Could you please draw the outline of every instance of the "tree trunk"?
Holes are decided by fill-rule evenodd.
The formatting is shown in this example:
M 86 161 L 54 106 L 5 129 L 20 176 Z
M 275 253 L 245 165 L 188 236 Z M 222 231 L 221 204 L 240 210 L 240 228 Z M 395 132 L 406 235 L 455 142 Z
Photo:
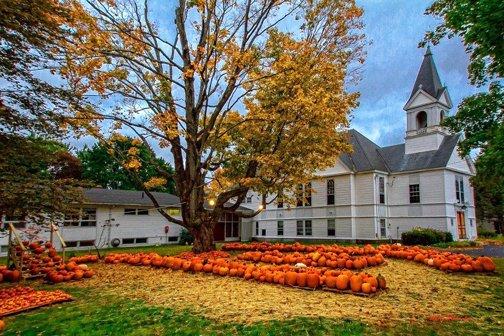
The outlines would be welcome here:
M 191 229 L 191 233 L 194 237 L 194 241 L 192 251 L 196 253 L 206 252 L 210 251 L 215 250 L 213 231 L 216 223 L 209 221 L 203 221 L 200 226 Z

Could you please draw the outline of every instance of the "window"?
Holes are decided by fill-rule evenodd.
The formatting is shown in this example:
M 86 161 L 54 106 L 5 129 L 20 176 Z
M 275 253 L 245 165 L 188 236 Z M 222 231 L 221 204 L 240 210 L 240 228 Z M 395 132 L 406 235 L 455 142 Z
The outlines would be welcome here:
M 177 242 L 179 237 L 177 236 L 170 236 L 169 238 L 168 236 L 168 241 L 171 242 Z
M 303 206 L 303 186 L 302 184 L 299 184 L 297 188 L 296 195 L 296 206 L 300 207 Z
M 306 220 L 305 223 L 305 235 L 308 236 L 312 236 L 312 224 L 311 220 Z
M 416 117 L 417 123 L 417 130 L 419 130 L 427 127 L 427 115 L 425 111 L 422 111 L 418 113 Z
M 65 242 L 66 246 L 67 247 L 77 247 L 78 245 L 78 241 L 67 241 Z
M 63 225 L 69 227 L 67 226 L 84 227 L 96 227 L 97 223 L 96 208 L 84 208 L 79 211 L 79 213 L 66 215 L 64 221 Z
M 384 219 L 380 219 L 380 236 L 381 238 L 385 238 L 387 237 L 386 220 Z
M 122 244 L 143 244 L 147 243 L 147 238 L 123 238 L 122 240 Z M 178 238 L 179 237 L 175 237 L 176 239 L 170 241 L 177 241 Z M 171 238 L 173 237 L 168 237 Z
M 329 179 L 328 181 L 327 179 L 327 205 L 334 205 L 335 203 L 335 188 L 334 181 L 333 179 Z
M 169 208 L 168 210 L 168 214 L 171 216 L 180 216 L 181 214 L 181 210 L 178 208 Z
M 94 244 L 94 240 L 88 240 L 84 241 L 80 241 L 79 244 L 80 247 L 86 247 L 93 246 Z
M 441 110 L 440 115 L 440 123 L 444 121 L 445 117 L 445 111 L 443 110 Z
M 297 222 L 296 233 L 298 236 L 302 236 L 304 233 L 303 221 L 302 220 L 298 220 Z
M 420 203 L 420 189 L 419 184 L 411 184 L 410 186 L 409 184 L 409 189 L 410 203 Z
M 7 253 L 9 248 L 9 246 L 7 245 L 1 245 L 0 250 L 1 253 Z
M 283 236 L 284 234 L 284 222 L 282 221 L 277 221 L 277 235 L 279 236 Z
M 298 207 L 305 206 L 311 206 L 312 198 L 312 189 L 311 182 L 310 182 L 303 186 L 302 184 L 298 185 L 296 192 L 296 197 L 297 201 L 296 204 Z
M 311 220 L 306 220 L 303 222 L 302 220 L 298 220 L 297 223 L 296 230 L 296 234 L 299 236 L 311 236 L 312 234 L 312 224 Z
M 258 236 L 259 234 L 259 222 L 256 222 L 255 235 Z
M 457 176 L 455 177 L 455 181 L 456 197 L 457 203 L 463 204 L 465 201 L 464 182 L 463 177 L 461 176 Z
M 134 244 L 134 238 L 123 238 L 122 240 L 122 244 Z
M 139 244 L 143 244 L 147 243 L 147 238 L 136 238 L 135 241 L 135 243 Z
M 9 228 L 7 224 L 10 223 L 17 229 L 22 229 L 26 228 L 26 219 L 24 215 L 22 216 L 5 216 L 4 224 L 5 228 Z
M 149 210 L 147 209 L 139 209 L 129 208 L 125 208 L 124 211 L 124 215 L 149 215 Z
M 246 203 L 252 203 L 253 196 L 252 198 L 251 194 L 250 196 L 246 196 Z
M 335 219 L 328 219 L 327 222 L 327 235 L 330 236 L 336 236 Z
M 125 208 L 124 211 L 124 215 L 136 215 L 136 209 L 130 208 Z
M 262 230 L 262 236 L 266 236 L 266 229 L 262 229 L 261 232 Z
M 379 177 L 379 200 L 380 204 L 385 204 L 385 186 L 384 177 Z
M 470 222 L 470 227 L 473 227 L 473 220 L 471 217 Z

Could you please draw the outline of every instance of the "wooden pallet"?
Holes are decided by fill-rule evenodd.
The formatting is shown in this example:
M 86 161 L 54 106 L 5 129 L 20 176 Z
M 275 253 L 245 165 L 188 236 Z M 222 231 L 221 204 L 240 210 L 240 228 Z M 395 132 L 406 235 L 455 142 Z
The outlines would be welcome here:
M 72 301 L 74 300 L 71 296 L 70 298 L 57 300 L 50 302 L 33 306 L 26 307 L 15 310 L 10 311 L 2 314 L 0 314 L 0 318 L 2 318 L 6 316 L 9 316 L 36 309 L 43 307 L 48 306 L 55 304 Z

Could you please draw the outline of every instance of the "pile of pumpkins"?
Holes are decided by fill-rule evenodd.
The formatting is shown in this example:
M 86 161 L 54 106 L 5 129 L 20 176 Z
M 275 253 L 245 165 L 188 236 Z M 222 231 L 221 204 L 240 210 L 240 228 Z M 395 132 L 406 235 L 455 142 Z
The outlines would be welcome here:
M 59 256 L 56 250 L 50 242 L 37 241 L 27 242 L 23 242 L 25 250 L 19 245 L 16 245 L 13 252 L 18 260 L 22 260 L 23 266 L 22 274 L 28 274 L 32 276 L 45 275 L 54 268 L 59 266 L 63 261 L 61 256 Z
M 82 255 L 84 256 L 72 257 L 69 260 L 69 262 L 74 262 L 77 264 L 81 264 L 94 263 L 99 261 L 99 259 L 98 255 Z
M 56 267 L 47 273 L 46 278 L 47 281 L 53 283 L 58 283 L 71 281 L 76 280 L 81 280 L 84 278 L 90 278 L 94 276 L 95 272 L 89 268 L 86 264 L 78 264 L 74 261 L 70 261 L 65 264 L 61 264 L 60 266 Z
M 11 282 L 16 283 L 14 282 L 19 282 L 21 278 L 21 272 L 18 270 L 11 270 L 6 267 L 8 266 L 0 266 L 0 282 Z
M 277 250 L 263 252 L 255 251 L 245 252 L 236 256 L 241 260 L 277 264 L 296 264 L 300 263 L 308 266 L 317 267 L 326 267 L 334 269 L 362 269 L 368 267 L 377 266 L 382 264 L 386 261 L 380 253 L 364 256 L 351 256 L 347 253 L 321 252 L 318 251 L 309 253 L 304 253 L 296 252 L 288 254 L 285 254 Z
M 209 254 L 173 256 L 161 256 L 155 253 L 141 253 L 135 254 L 122 253 L 109 255 L 104 259 L 105 263 L 114 264 L 123 263 L 135 266 L 146 266 L 158 268 L 168 268 L 174 270 L 180 270 L 188 272 L 202 272 L 222 276 L 236 277 L 261 282 L 312 289 L 327 289 L 345 291 L 357 293 L 371 294 L 386 288 L 386 282 L 384 277 L 380 275 L 376 277 L 362 272 L 354 273 L 349 270 L 333 270 L 326 267 L 315 268 L 311 267 L 295 267 L 291 265 L 258 265 L 250 263 L 246 263 L 228 258 L 211 258 Z
M 397 244 L 389 245 L 387 244 L 378 246 L 378 250 L 386 256 L 392 258 L 411 260 L 415 262 L 424 264 L 428 266 L 436 268 L 442 271 L 451 272 L 491 272 L 495 271 L 495 264 L 491 258 L 482 256 L 475 258 L 467 255 L 432 249 L 426 249 L 416 246 L 404 246 Z

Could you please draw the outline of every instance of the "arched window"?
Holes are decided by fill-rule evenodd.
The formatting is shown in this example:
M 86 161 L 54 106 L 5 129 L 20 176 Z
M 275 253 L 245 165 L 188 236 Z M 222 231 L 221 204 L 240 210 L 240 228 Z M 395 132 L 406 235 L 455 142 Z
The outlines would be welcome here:
M 417 123 L 417 129 L 419 130 L 427 127 L 427 115 L 425 111 L 422 111 L 418 113 L 416 117 Z
M 445 111 L 443 110 L 441 110 L 440 115 L 440 123 L 443 122 L 443 121 L 445 117 Z

